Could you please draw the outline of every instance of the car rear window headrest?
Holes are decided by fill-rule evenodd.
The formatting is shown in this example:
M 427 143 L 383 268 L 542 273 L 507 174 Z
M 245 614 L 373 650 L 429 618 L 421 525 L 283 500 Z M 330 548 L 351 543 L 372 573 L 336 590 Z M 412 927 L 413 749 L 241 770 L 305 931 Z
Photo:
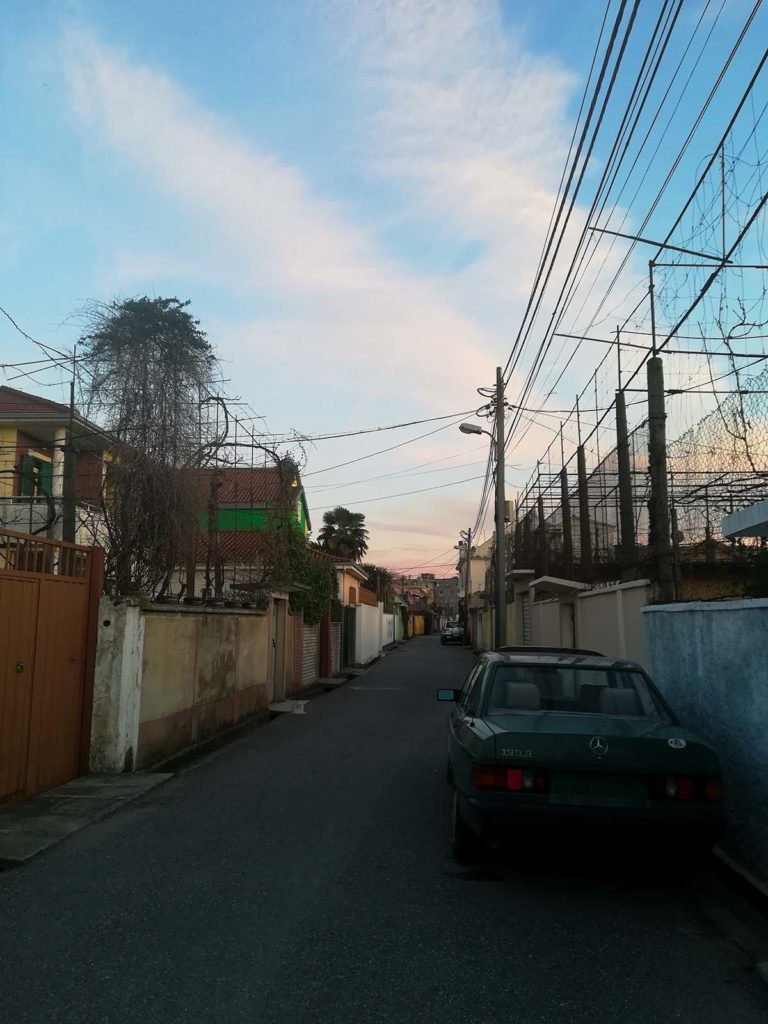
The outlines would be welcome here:
M 494 703 L 510 709 L 527 710 L 540 710 L 540 695 L 538 687 L 532 683 L 527 683 L 504 681 L 501 685 L 500 692 L 494 695 Z
M 578 696 L 581 706 L 584 711 L 598 713 L 602 712 L 602 696 L 608 687 L 604 684 L 598 683 L 584 683 L 579 686 Z
M 636 692 L 632 689 L 621 689 L 605 688 L 600 699 L 602 713 L 607 714 L 636 716 L 642 713 Z

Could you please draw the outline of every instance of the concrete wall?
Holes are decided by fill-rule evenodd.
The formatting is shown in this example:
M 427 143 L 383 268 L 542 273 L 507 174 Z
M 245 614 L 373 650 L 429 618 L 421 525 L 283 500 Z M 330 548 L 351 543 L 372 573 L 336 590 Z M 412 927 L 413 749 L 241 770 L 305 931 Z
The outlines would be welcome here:
M 150 766 L 265 708 L 272 697 L 272 675 L 271 614 L 240 610 L 236 611 L 162 606 L 128 602 L 114 603 L 105 597 L 100 604 L 100 620 L 96 662 L 92 732 L 91 767 L 93 771 L 117 772 Z M 292 658 L 283 657 L 284 672 L 290 677 Z
M 405 633 L 404 624 L 401 606 L 397 606 L 394 614 L 395 626 L 394 624 L 395 632 L 395 640 L 399 642 L 405 639 Z
M 380 610 L 378 606 L 359 604 L 356 609 L 355 656 L 355 664 L 360 665 L 365 665 L 378 657 L 381 651 L 380 642 Z
M 722 847 L 768 883 L 768 599 L 755 600 L 647 606 L 643 612 L 648 668 L 682 722 L 715 743 L 723 764 L 729 827 Z
M 544 600 L 540 601 L 532 601 L 530 606 L 531 612 L 531 641 L 534 646 L 561 646 L 560 631 L 560 608 L 558 600 Z
M 598 651 L 610 657 L 623 657 L 646 664 L 646 656 L 642 609 L 650 599 L 650 586 L 648 581 L 638 581 L 605 588 L 582 592 L 576 597 L 575 610 L 575 646 Z
M 381 635 L 380 646 L 381 648 L 394 642 L 395 640 L 395 614 L 384 613 L 382 610 L 381 615 Z
M 137 755 L 139 728 L 139 709 L 141 697 L 141 675 L 145 620 L 138 603 L 127 601 L 116 605 L 108 597 L 102 597 L 99 604 L 99 630 L 95 665 L 90 758 L 90 770 L 101 773 L 117 773 L 133 770 Z
M 186 612 L 151 612 L 146 615 L 137 768 L 152 764 L 175 752 L 200 741 L 266 707 L 268 702 L 267 685 L 270 666 L 269 651 L 269 617 L 256 614 L 191 614 Z
M 531 641 L 532 645 L 575 647 L 595 650 L 612 657 L 624 657 L 644 664 L 646 659 L 643 625 L 643 609 L 650 599 L 650 585 L 647 579 L 623 584 L 565 595 L 561 597 L 529 602 L 531 625 Z M 527 591 L 516 592 L 514 604 L 508 605 L 515 628 L 509 635 L 509 643 L 523 643 L 522 610 Z

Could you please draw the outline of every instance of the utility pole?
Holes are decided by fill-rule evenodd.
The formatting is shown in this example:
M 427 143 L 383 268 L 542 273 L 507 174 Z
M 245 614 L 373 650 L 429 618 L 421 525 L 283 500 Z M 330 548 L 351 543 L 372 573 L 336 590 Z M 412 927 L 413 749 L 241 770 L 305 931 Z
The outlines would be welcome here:
M 470 526 L 467 530 L 464 573 L 465 577 L 464 589 L 465 593 L 464 616 L 464 633 L 463 640 L 464 644 L 471 644 L 469 625 L 470 620 L 469 609 L 469 605 L 471 582 L 471 560 L 472 538 L 472 529 Z
M 540 492 L 537 499 L 538 519 L 539 559 L 539 570 L 542 575 L 548 575 L 549 570 L 548 549 L 545 520 L 543 497 Z
M 505 493 L 505 407 L 502 369 L 497 366 L 496 375 L 496 524 L 495 530 L 496 562 L 495 647 L 506 645 L 506 540 L 505 517 L 506 510 Z
M 73 353 L 72 376 L 70 387 L 69 420 L 66 443 L 64 448 L 62 494 L 62 539 L 67 542 L 74 543 L 76 539 L 75 482 L 75 457 L 73 433 L 75 409 L 75 383 L 76 349 Z
M 667 477 L 665 409 L 663 363 L 659 356 L 655 355 L 647 363 L 650 492 L 649 507 L 649 542 L 654 563 L 659 602 L 664 603 L 674 601 L 674 587 L 672 567 L 671 536 Z
M 590 513 L 588 483 L 585 453 L 582 441 L 580 418 L 579 398 L 577 394 L 576 401 L 577 429 L 578 433 L 577 466 L 579 517 L 580 539 L 580 571 L 581 579 L 586 582 L 592 582 L 592 543 L 590 527 Z
M 563 538 L 563 567 L 565 578 L 572 579 L 574 575 L 572 526 L 571 519 L 568 475 L 564 455 L 563 425 L 561 422 L 560 429 L 561 457 L 561 470 L 560 474 L 561 492 L 562 528 Z
M 615 396 L 617 443 L 619 505 L 620 539 L 620 558 L 622 570 L 622 578 L 627 579 L 636 559 L 633 501 L 625 395 L 621 385 L 621 342 L 620 329 L 617 325 L 616 332 L 618 363 L 618 389 Z

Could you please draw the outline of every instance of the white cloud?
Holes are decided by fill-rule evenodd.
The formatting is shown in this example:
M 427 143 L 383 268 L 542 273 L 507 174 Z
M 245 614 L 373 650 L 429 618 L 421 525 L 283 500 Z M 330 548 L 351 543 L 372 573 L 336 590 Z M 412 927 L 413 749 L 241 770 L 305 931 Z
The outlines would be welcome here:
M 434 408 L 457 400 L 466 391 L 467 370 L 482 381 L 490 374 L 494 333 L 455 309 L 434 283 L 404 273 L 378 249 L 375 238 L 331 203 L 313 194 L 300 172 L 238 138 L 193 103 L 167 77 L 134 63 L 86 33 L 70 34 L 66 67 L 76 110 L 89 129 L 208 226 L 215 249 L 217 239 L 239 258 L 240 273 L 255 291 L 266 291 L 290 309 L 285 316 L 244 326 L 231 337 L 232 354 L 247 361 L 286 357 L 308 361 L 322 352 L 329 375 L 345 365 L 350 372 L 370 376 L 373 367 L 377 386 L 386 389 L 407 370 L 412 396 Z
M 233 293 L 267 294 L 280 311 L 230 328 L 224 346 L 238 380 L 260 380 L 264 390 L 287 388 L 298 364 L 305 368 L 296 404 L 306 415 L 308 403 L 323 396 L 334 413 L 333 392 L 339 382 L 364 388 L 369 421 L 386 421 L 394 395 L 425 414 L 471 407 L 476 401 L 475 386 L 492 381 L 493 368 L 510 347 L 521 302 L 529 288 L 563 159 L 564 111 L 573 79 L 560 67 L 527 54 L 523 40 L 503 28 L 495 5 L 468 0 L 363 0 L 334 7 L 334 24 L 347 26 L 339 41 L 351 87 L 367 98 L 370 119 L 361 134 L 369 155 L 368 169 L 401 186 L 404 212 L 432 218 L 453 242 L 477 243 L 479 257 L 470 267 L 441 278 L 405 270 L 380 243 L 373 228 L 315 192 L 303 172 L 234 132 L 159 71 L 141 65 L 84 31 L 68 35 L 64 60 L 72 101 L 90 143 L 105 146 L 173 201 L 208 234 L 206 250 L 175 255 L 163 243 L 154 248 L 151 271 L 194 264 L 220 286 L 222 275 L 213 264 L 224 260 Z M 461 499 L 451 491 L 426 496 L 432 526 L 451 537 L 477 499 Z M 392 520 L 417 517 L 426 504 L 417 497 L 386 505 Z M 549 436 L 535 429 L 516 459 L 541 449 Z M 392 545 L 390 561 L 402 561 L 402 539 L 394 529 L 378 539 Z M 140 275 L 140 249 L 122 255 L 124 269 Z M 433 554 L 434 540 L 413 550 Z M 445 452 L 436 444 L 434 458 Z

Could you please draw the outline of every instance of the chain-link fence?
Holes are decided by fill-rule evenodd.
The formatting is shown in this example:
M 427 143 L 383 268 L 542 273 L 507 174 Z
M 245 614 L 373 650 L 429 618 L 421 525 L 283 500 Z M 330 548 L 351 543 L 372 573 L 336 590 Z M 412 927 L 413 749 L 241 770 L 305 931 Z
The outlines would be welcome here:
M 768 370 L 741 381 L 742 386 L 717 403 L 717 407 L 666 448 L 671 550 L 678 596 L 733 596 L 750 592 L 763 545 L 757 540 L 728 541 L 720 531 L 723 515 L 768 497 Z M 622 524 L 618 444 L 611 448 L 588 470 L 583 446 L 560 467 L 539 466 L 517 503 L 513 540 L 515 566 L 534 568 L 538 573 L 582 580 L 591 583 L 655 576 L 655 555 L 650 540 L 649 427 L 646 419 L 627 434 L 628 464 L 631 496 L 632 540 L 629 557 L 622 547 Z

